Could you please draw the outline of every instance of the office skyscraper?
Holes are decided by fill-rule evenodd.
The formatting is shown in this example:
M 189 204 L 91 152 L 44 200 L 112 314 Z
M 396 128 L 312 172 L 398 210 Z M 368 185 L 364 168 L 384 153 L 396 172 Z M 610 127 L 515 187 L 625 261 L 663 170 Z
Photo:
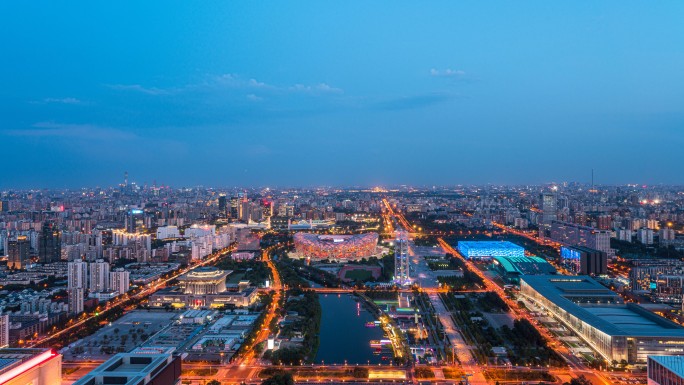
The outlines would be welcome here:
M 221 214 L 225 215 L 228 214 L 227 210 L 228 208 L 227 203 L 227 197 L 224 195 L 220 195 L 218 199 L 218 206 L 220 214 Z
M 44 222 L 38 239 L 39 257 L 39 261 L 42 263 L 49 263 L 56 262 L 61 260 L 61 236 L 56 224 L 53 222 L 47 221 Z
M 549 226 L 551 222 L 557 219 L 557 202 L 556 195 L 552 193 L 542 193 L 541 197 L 542 223 Z
M 239 218 L 238 217 L 239 212 L 240 198 L 236 196 L 230 198 L 230 203 L 229 216 L 234 219 L 235 219 Z
M 539 224 L 539 236 L 543 238 L 547 237 L 550 231 L 551 223 L 557 219 L 557 199 L 555 194 L 551 193 L 542 193 L 540 196 L 540 208 L 542 212 L 541 217 L 538 222 Z
M 8 243 L 8 248 L 7 253 L 9 257 L 8 260 L 8 267 L 15 269 L 21 269 L 25 268 L 29 261 L 30 242 L 26 236 L 20 235 L 14 240 L 10 240 Z
M 144 211 L 141 209 L 131 209 L 126 215 L 126 231 L 130 233 L 135 233 L 144 226 Z

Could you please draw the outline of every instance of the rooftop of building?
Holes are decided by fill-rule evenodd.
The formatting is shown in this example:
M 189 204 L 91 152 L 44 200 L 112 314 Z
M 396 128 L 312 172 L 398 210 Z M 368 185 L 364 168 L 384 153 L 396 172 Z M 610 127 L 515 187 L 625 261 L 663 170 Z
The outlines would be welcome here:
M 357 234 L 332 234 L 334 235 L 327 234 L 323 234 L 307 233 L 299 232 L 294 235 L 295 240 L 306 240 L 321 243 L 329 242 L 333 243 L 350 242 L 361 240 L 372 240 L 378 238 L 378 234 L 373 232 Z
M 618 295 L 588 276 L 532 275 L 521 277 L 521 283 L 527 284 L 548 300 L 595 328 L 611 336 L 654 337 L 669 337 L 684 338 L 684 327 L 657 315 L 635 304 L 624 304 Z
M 74 385 L 89 385 L 93 384 L 104 385 L 137 385 L 146 383 L 147 376 L 157 372 L 172 361 L 172 355 L 167 353 L 143 352 L 135 353 L 119 353 L 108 360 L 74 383 Z
M 554 274 L 557 270 L 544 259 L 536 256 L 497 256 L 492 259 L 501 266 L 507 274 L 531 275 L 540 274 Z
M 233 272 L 229 271 L 220 270 L 214 267 L 198 267 L 187 273 L 182 275 L 177 279 L 180 281 L 192 281 L 213 280 L 217 280 L 224 279 Z
M 563 246 L 561 247 L 565 248 L 582 252 L 589 253 L 597 253 L 601 252 L 601 251 L 591 248 L 583 246 L 575 245 L 577 246 Z
M 154 297 L 169 295 L 183 295 L 191 297 L 214 297 L 247 296 L 251 294 L 258 289 L 254 286 L 245 287 L 240 291 L 231 290 L 227 290 L 219 293 L 205 294 L 193 294 L 185 293 L 182 287 L 178 286 L 171 286 L 169 287 L 161 288 L 151 295 Z
M 649 355 L 648 359 L 656 362 L 670 371 L 674 373 L 678 376 L 684 378 L 684 356 L 679 356 L 667 355 L 667 356 Z
M 0 383 L 4 383 L 32 368 L 58 356 L 58 354 L 51 349 L 33 348 L 4 348 L 0 350 Z
M 608 233 L 611 231 L 609 230 L 602 230 L 592 227 L 575 223 L 572 223 L 558 220 L 554 220 L 550 223 L 553 225 L 564 226 L 572 227 L 584 230 L 592 231 L 593 232 Z
M 457 246 L 473 249 L 488 249 L 492 248 L 505 249 L 523 249 L 523 247 L 511 242 L 507 241 L 459 241 Z

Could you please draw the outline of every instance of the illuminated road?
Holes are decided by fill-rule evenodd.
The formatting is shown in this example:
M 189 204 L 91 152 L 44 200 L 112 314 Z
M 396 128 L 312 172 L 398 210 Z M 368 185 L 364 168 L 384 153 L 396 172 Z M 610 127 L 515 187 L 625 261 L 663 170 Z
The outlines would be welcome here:
M 565 359 L 567 364 L 571 367 L 572 372 L 581 372 L 595 378 L 599 384 L 610 384 L 601 375 L 599 371 L 589 368 L 584 365 L 570 352 L 568 348 L 550 334 L 548 330 L 539 324 L 525 311 L 519 309 L 518 304 L 511 300 L 500 286 L 495 283 L 492 279 L 480 270 L 469 260 L 465 258 L 456 250 L 441 238 L 438 238 L 438 242 L 445 250 L 461 260 L 469 270 L 477 274 L 483 281 L 487 290 L 495 292 L 509 307 L 512 314 L 517 318 L 524 318 L 528 320 L 543 337 L 547 340 L 548 346 L 554 350 Z
M 268 308 L 263 311 L 267 312 L 257 335 L 250 341 L 246 342 L 245 354 L 234 363 L 241 366 L 248 365 L 255 359 L 254 346 L 268 339 L 270 331 L 270 324 L 279 312 L 279 307 L 282 294 L 282 285 L 279 273 L 270 256 L 271 251 L 276 247 L 272 246 L 262 251 L 262 259 L 267 265 L 271 271 L 273 282 L 271 289 L 275 292 Z
M 235 245 L 216 252 L 205 259 L 193 265 L 180 270 L 167 278 L 161 278 L 147 285 L 144 289 L 137 293 L 132 295 L 124 295 L 109 302 L 107 306 L 102 312 L 118 307 L 124 307 L 128 306 L 135 300 L 144 299 L 158 290 L 166 286 L 169 281 L 173 280 L 195 268 L 216 262 L 218 259 L 235 250 Z M 89 321 L 101 316 L 100 315 L 92 314 L 80 319 L 69 326 L 44 338 L 37 341 L 33 341 L 25 347 L 37 347 L 54 340 L 59 337 L 74 331 Z
M 516 318 L 526 318 L 547 341 L 549 347 L 563 357 L 571 368 L 573 373 L 583 373 L 594 383 L 606 385 L 610 384 L 601 375 L 599 371 L 588 368 L 583 364 L 559 341 L 545 328 L 540 325 L 525 311 L 519 309 L 518 304 L 511 300 L 500 286 L 493 281 L 490 277 L 486 275 L 470 261 L 465 258 L 442 238 L 438 236 L 437 240 L 440 246 L 448 253 L 461 260 L 469 270 L 478 275 L 484 283 L 486 291 L 491 291 L 495 293 L 508 305 L 511 312 Z M 453 335 L 452 345 L 461 351 L 467 347 L 448 312 L 439 298 L 434 298 L 437 294 L 432 294 L 430 298 L 444 328 L 451 331 L 450 340 Z M 526 238 L 546 246 L 559 247 L 558 243 L 547 240 L 541 240 L 523 232 L 508 228 L 494 221 L 493 225 L 498 228 Z M 383 198 L 383 203 L 390 214 L 406 229 L 414 228 L 398 210 L 394 210 L 387 200 Z M 472 355 L 467 354 L 462 358 L 466 359 L 462 367 L 468 372 L 475 373 L 482 371 L 472 364 Z M 478 377 L 469 378 L 470 383 L 480 382 L 485 379 Z M 444 314 L 449 315 L 445 318 Z M 458 357 L 461 358 L 461 352 Z
M 323 294 L 346 294 L 358 292 L 359 293 L 364 293 L 367 289 L 341 288 L 307 288 L 307 290 L 311 290 Z M 427 293 L 445 293 L 449 292 L 449 288 L 424 288 L 420 290 Z M 415 289 L 409 288 L 402 288 L 404 289 L 395 290 L 399 293 L 413 293 Z M 467 292 L 484 292 L 484 290 L 474 290 L 472 291 L 464 291 Z
M 469 345 L 466 343 L 451 317 L 451 313 L 447 310 L 438 294 L 430 294 L 429 298 L 449 340 L 456 355 L 463 369 L 470 377 L 468 381 L 474 384 L 487 384 L 481 369 L 478 365 L 476 358 L 473 355 Z

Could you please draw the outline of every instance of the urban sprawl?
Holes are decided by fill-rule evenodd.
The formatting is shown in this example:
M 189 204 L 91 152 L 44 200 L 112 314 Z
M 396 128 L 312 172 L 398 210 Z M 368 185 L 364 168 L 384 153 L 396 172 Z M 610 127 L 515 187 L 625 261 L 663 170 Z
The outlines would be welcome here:
M 335 188 L 177 188 L 134 184 L 127 178 L 117 187 L 73 190 L 0 190 L 0 384 L 25 385 L 268 384 L 312 383 L 441 384 L 684 384 L 684 187 L 636 185 L 601 186 L 573 183 L 553 183 L 531 186 L 482 186 Z

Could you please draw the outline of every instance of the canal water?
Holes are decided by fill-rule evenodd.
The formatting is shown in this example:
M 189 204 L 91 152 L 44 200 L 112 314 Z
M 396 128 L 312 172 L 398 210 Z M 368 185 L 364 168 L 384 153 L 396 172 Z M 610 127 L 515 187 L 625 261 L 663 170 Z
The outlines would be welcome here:
M 355 297 L 349 294 L 320 294 L 319 299 L 322 309 L 320 336 L 320 343 L 314 363 L 337 364 L 344 364 L 346 359 L 347 364 L 387 363 L 391 362 L 391 354 L 382 354 L 390 359 L 383 359 L 381 354 L 374 354 L 376 348 L 371 348 L 370 340 L 380 340 L 386 338 L 381 327 L 367 327 L 366 323 L 377 320 L 364 308 L 363 304 L 357 304 Z

